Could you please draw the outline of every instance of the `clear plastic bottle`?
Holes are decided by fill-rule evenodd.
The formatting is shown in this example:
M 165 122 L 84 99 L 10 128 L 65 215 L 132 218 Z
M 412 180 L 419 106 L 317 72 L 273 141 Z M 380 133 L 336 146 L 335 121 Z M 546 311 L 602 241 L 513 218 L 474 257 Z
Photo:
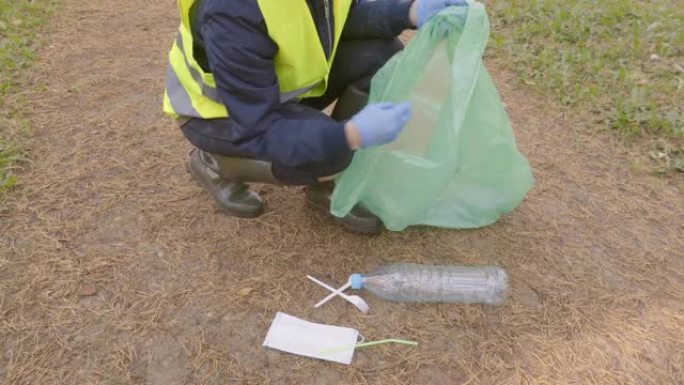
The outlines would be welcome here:
M 399 263 L 379 268 L 368 275 L 354 274 L 352 278 L 352 289 L 365 289 L 386 300 L 404 302 L 446 302 L 498 304 L 506 299 L 508 288 L 508 280 L 506 272 L 502 269 L 497 267 L 427 266 L 415 264 L 407 264 Z

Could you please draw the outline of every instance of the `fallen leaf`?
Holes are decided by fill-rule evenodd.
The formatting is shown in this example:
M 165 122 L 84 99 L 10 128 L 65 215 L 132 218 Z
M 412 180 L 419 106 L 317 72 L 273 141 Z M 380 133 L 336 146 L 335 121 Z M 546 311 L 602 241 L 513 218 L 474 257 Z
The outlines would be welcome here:
M 656 28 L 660 26 L 661 23 L 657 22 L 654 22 L 647 27 L 647 31 L 651 31 Z
M 648 153 L 653 160 L 660 160 L 668 158 L 668 156 L 666 153 L 659 151 L 652 151 Z
M 253 290 L 252 288 L 246 287 L 248 288 L 244 288 L 239 291 L 238 290 L 238 295 L 242 296 L 243 297 L 248 296 Z
M 84 284 L 80 286 L 79 295 L 83 297 L 92 296 L 96 294 L 97 294 L 97 287 L 93 284 Z

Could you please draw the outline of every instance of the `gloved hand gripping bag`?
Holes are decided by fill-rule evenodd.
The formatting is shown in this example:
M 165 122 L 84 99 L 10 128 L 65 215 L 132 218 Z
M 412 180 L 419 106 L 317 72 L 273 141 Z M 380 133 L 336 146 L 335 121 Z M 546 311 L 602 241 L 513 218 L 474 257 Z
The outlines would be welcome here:
M 331 205 L 332 215 L 344 217 L 359 201 L 380 218 L 389 230 L 400 231 L 410 226 L 421 225 L 460 229 L 484 227 L 496 222 L 501 216 L 517 207 L 534 184 L 531 169 L 525 157 L 518 151 L 509 120 L 495 86 L 483 65 L 482 57 L 488 40 L 489 26 L 484 5 L 472 1 L 468 7 L 451 7 L 433 18 L 418 32 L 404 50 L 391 59 L 372 79 L 369 104 L 384 101 L 396 102 L 411 101 L 414 115 L 397 140 L 389 144 L 357 151 L 349 167 L 337 179 Z

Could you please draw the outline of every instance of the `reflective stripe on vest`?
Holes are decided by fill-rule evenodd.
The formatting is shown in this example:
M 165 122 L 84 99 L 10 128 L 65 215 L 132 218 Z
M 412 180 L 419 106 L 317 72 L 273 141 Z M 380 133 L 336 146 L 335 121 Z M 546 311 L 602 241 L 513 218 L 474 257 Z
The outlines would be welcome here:
M 173 111 L 176 115 L 192 117 L 199 117 L 201 116 L 195 109 L 192 104 L 190 97 L 178 78 L 171 65 L 168 64 L 166 74 L 166 99 L 168 98 L 168 102 Z M 165 99 L 165 105 L 167 101 Z
M 284 102 L 303 97 L 313 97 L 322 95 L 327 87 L 327 80 L 343 27 L 353 0 L 329 0 L 333 5 L 334 31 L 330 31 L 333 38 L 333 50 L 328 60 L 320 42 L 315 24 L 305 0 L 257 0 L 266 24 L 269 36 L 279 47 L 274 60 L 281 95 L 279 101 Z M 166 78 L 166 91 L 164 95 L 164 111 L 175 119 L 194 117 L 207 119 L 228 117 L 228 113 L 219 96 L 212 73 L 205 73 L 194 58 L 192 50 L 193 42 L 190 24 L 190 10 L 195 0 L 178 0 L 181 22 L 176 40 L 170 52 Z

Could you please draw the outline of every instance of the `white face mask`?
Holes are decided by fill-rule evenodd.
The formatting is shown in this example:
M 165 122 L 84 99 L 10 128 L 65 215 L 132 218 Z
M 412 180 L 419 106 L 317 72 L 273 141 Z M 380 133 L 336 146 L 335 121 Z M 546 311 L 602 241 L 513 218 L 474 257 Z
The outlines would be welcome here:
M 263 346 L 294 354 L 331 361 L 349 365 L 351 363 L 358 337 L 358 331 L 350 328 L 317 324 L 302 320 L 284 313 L 278 312 L 266 337 Z

